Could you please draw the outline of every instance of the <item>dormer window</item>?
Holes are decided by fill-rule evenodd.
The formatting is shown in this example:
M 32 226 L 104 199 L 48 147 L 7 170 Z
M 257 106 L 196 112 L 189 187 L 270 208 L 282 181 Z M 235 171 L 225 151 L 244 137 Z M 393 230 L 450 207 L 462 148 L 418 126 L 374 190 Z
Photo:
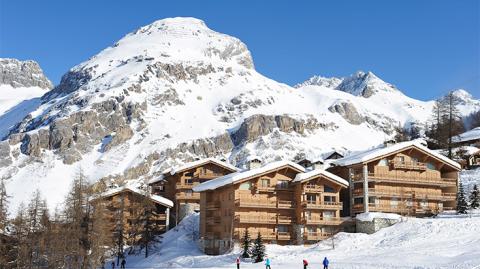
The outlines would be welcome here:
M 284 180 L 279 180 L 277 183 L 277 187 L 281 189 L 287 189 L 288 187 L 288 181 Z
M 331 186 L 324 185 L 324 192 L 334 193 L 335 192 L 334 188 L 330 187 Z

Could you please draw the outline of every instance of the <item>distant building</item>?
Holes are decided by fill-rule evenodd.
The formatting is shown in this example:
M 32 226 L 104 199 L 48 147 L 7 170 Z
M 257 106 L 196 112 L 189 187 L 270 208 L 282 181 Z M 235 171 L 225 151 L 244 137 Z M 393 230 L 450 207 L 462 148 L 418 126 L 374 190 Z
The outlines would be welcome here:
M 476 127 L 476 128 L 470 130 L 456 136 L 452 137 L 452 142 L 457 145 L 472 145 L 472 146 L 476 145 L 480 145 L 480 127 Z
M 349 181 L 350 185 L 348 191 L 343 191 L 341 197 L 344 207 L 343 212 L 352 216 L 365 212 L 382 212 L 409 215 L 426 215 L 454 209 L 456 204 L 456 197 L 458 181 L 459 164 L 440 154 L 429 149 L 418 141 L 409 141 L 381 147 L 354 154 L 332 162 L 337 166 L 331 167 L 329 171 Z
M 91 202 L 96 210 L 103 209 L 110 235 L 113 237 L 115 233 L 120 230 L 124 232 L 126 238 L 128 237 L 129 231 L 135 230 L 142 213 L 142 208 L 145 205 L 146 201 L 151 202 L 155 209 L 155 215 L 151 218 L 156 228 L 155 233 L 160 234 L 168 230 L 169 224 L 169 210 L 173 207 L 173 203 L 171 200 L 155 194 L 150 195 L 136 188 L 130 187 L 121 187 L 109 190 L 94 197 Z
M 149 182 L 152 189 L 152 193 L 166 197 L 174 202 L 174 207 L 171 213 L 174 220 L 172 224 L 177 224 L 187 215 L 200 209 L 200 194 L 193 192 L 192 188 L 202 183 L 237 171 L 236 167 L 225 162 L 210 158 L 199 160 L 166 170 L 161 177 Z
M 233 246 L 234 242 L 239 242 L 248 228 L 251 238 L 255 238 L 259 232 L 265 242 L 280 244 L 303 244 L 316 242 L 329 237 L 340 230 L 341 221 L 340 214 L 342 204 L 339 200 L 340 189 L 348 187 L 348 182 L 341 178 L 323 170 L 310 170 L 306 172 L 305 168 L 293 162 L 279 161 L 260 166 L 250 164 L 246 170 L 230 174 L 204 183 L 194 187 L 194 191 L 200 192 L 200 240 L 202 249 L 208 254 L 221 254 L 229 251 Z
M 468 156 L 467 165 L 469 168 L 480 167 L 480 150 L 477 151 L 472 153 Z

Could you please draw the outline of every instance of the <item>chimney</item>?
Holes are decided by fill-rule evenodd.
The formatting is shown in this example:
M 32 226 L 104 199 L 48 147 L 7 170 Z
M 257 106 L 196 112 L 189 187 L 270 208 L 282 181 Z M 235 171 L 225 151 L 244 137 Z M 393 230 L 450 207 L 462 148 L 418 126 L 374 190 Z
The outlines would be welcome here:
M 324 169 L 324 163 L 321 161 L 316 161 L 312 163 L 312 170 L 315 170 Z
M 247 162 L 247 169 L 250 170 L 255 169 L 261 167 L 262 161 L 258 158 L 254 157 L 250 159 Z
M 391 139 L 389 140 L 384 141 L 384 143 L 383 143 L 385 147 L 388 147 L 393 145 L 397 142 L 395 140 Z

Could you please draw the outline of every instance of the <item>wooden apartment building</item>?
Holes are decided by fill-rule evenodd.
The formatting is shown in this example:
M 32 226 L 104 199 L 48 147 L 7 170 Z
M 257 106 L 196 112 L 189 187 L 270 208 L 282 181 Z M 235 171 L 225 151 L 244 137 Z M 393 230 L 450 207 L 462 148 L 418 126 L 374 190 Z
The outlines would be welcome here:
M 160 234 L 168 230 L 169 224 L 169 214 L 170 210 L 173 206 L 173 202 L 159 195 L 147 195 L 139 189 L 128 187 L 122 187 L 110 190 L 103 193 L 94 198 L 91 202 L 94 206 L 95 210 L 102 210 L 107 222 L 105 226 L 108 230 L 109 235 L 113 238 L 115 234 L 120 232 L 125 236 L 127 242 L 136 239 L 129 235 L 133 234 L 138 225 L 139 220 L 144 208 L 148 205 L 154 208 L 153 222 L 156 229 L 156 233 Z
M 316 170 L 306 171 L 304 167 L 292 162 L 275 162 L 259 167 L 258 162 L 252 160 L 247 170 L 227 175 L 196 186 L 193 190 L 200 192 L 200 243 L 205 253 L 210 254 L 223 254 L 232 248 L 234 242 L 239 242 L 247 228 L 253 239 L 260 233 L 265 242 L 283 244 L 300 244 L 314 242 L 328 237 L 339 230 L 341 224 L 340 213 L 342 206 L 339 195 L 341 188 L 348 188 L 348 182 L 324 170 Z
M 172 168 L 164 171 L 161 177 L 149 182 L 153 194 L 164 196 L 174 202 L 174 207 L 171 213 L 173 219 L 172 224 L 177 224 L 187 215 L 195 211 L 200 211 L 200 194 L 192 191 L 193 187 L 205 182 L 237 171 L 237 168 L 225 162 L 211 158 L 204 159 L 191 162 L 176 168 Z
M 329 169 L 329 171 L 349 181 L 349 189 L 342 192 L 341 198 L 344 204 L 343 212 L 352 216 L 365 212 L 385 212 L 406 215 L 427 215 L 453 209 L 456 205 L 456 197 L 458 180 L 459 164 L 429 149 L 417 141 L 408 141 L 364 151 L 335 161 L 335 167 Z

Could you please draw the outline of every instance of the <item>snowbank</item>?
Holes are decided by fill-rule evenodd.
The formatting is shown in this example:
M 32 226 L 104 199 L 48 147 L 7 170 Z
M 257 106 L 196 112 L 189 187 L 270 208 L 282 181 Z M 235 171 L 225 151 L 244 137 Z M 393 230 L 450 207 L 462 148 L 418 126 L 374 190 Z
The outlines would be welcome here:
M 373 221 L 374 218 L 378 218 L 394 220 L 398 220 L 402 217 L 400 215 L 391 213 L 373 212 L 366 212 L 368 213 L 363 213 L 356 215 L 356 219 L 360 220 L 361 221 Z

